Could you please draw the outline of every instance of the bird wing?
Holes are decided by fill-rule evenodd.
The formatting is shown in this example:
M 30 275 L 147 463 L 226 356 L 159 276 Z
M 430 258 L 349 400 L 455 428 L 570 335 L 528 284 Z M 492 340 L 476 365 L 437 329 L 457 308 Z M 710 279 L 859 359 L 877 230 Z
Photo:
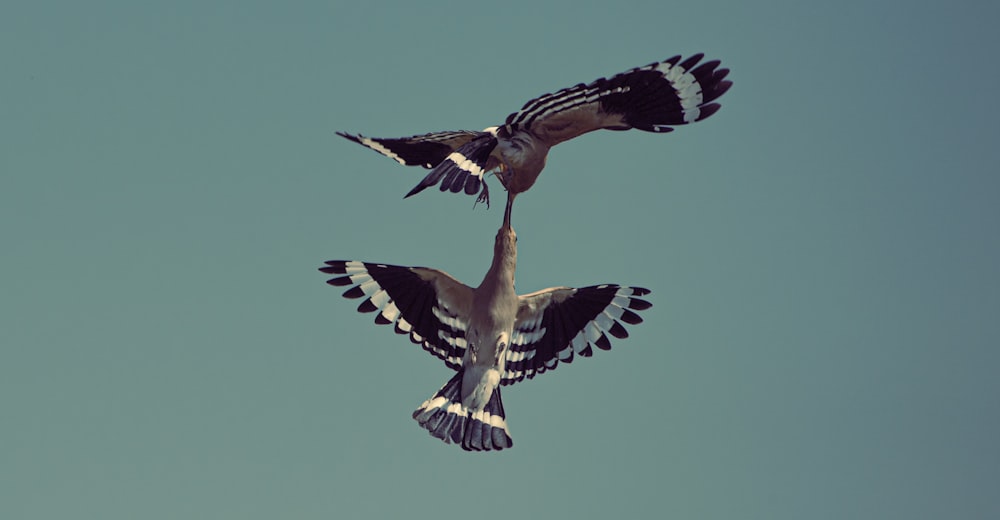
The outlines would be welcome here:
M 621 322 L 634 325 L 644 320 L 635 312 L 650 308 L 652 303 L 638 297 L 649 293 L 649 289 L 614 285 L 598 285 L 581 288 L 556 287 L 521 296 L 510 347 L 507 351 L 505 370 L 501 382 L 508 385 L 555 368 L 559 362 L 571 363 L 575 355 L 590 357 L 593 353 L 592 346 L 607 351 L 611 346 L 606 333 L 618 338 L 625 338 L 629 336 Z
M 455 150 L 477 136 L 479 132 L 461 130 L 437 132 L 400 138 L 375 138 L 341 132 L 336 134 L 378 152 L 404 165 L 411 166 L 422 166 L 426 168 L 433 168 L 439 164 Z
M 472 289 L 442 271 L 420 267 L 409 267 L 354 261 L 327 261 L 320 271 L 341 276 L 329 279 L 327 283 L 333 286 L 352 286 L 343 293 L 344 298 L 355 299 L 365 297 L 357 309 L 363 313 L 380 311 L 375 318 L 375 324 L 394 324 L 395 333 L 408 335 L 410 340 L 444 361 L 447 366 L 456 370 L 461 368 L 466 345 L 466 333 L 468 326 L 468 314 L 472 301 Z
M 507 117 L 505 125 L 507 132 L 528 131 L 550 146 L 597 129 L 625 130 L 633 128 L 653 132 L 670 132 L 672 127 L 705 119 L 715 113 L 722 105 L 712 102 L 731 88 L 732 82 L 725 79 L 730 70 L 719 67 L 719 60 L 708 61 L 698 65 L 704 54 L 696 54 L 682 61 L 680 55 L 642 67 L 635 68 L 608 78 L 600 78 L 586 85 L 580 84 L 535 98 Z
M 449 154 L 432 169 L 418 185 L 413 188 L 404 198 L 411 196 L 423 190 L 440 182 L 440 191 L 450 191 L 455 194 L 463 190 L 470 195 L 479 193 L 481 188 L 487 194 L 485 197 L 488 204 L 488 191 L 484 182 L 484 175 L 498 165 L 496 159 L 491 159 L 491 154 L 498 142 L 496 135 L 491 131 L 479 132 L 474 138 L 468 141 Z

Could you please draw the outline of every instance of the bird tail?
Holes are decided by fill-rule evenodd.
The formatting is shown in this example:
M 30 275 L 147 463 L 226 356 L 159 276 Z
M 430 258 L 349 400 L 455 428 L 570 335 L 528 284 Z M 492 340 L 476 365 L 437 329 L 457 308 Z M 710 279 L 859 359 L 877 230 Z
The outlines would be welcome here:
M 464 372 L 460 370 L 433 396 L 422 404 L 413 414 L 414 419 L 433 436 L 449 443 L 460 444 L 466 451 L 492 451 L 512 447 L 512 441 L 506 423 L 499 386 L 495 388 L 486 406 L 481 410 L 470 410 L 462 404 L 462 380 Z

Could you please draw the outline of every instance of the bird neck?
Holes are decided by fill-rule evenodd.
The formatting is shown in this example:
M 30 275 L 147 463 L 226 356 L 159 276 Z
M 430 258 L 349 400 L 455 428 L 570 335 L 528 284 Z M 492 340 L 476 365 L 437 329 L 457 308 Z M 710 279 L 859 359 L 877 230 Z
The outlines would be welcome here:
M 492 263 L 489 271 L 484 279 L 483 284 L 493 283 L 508 287 L 513 287 L 514 281 L 514 275 L 516 268 L 517 251 L 516 244 L 516 236 L 511 228 L 505 226 L 501 228 L 497 235 Z

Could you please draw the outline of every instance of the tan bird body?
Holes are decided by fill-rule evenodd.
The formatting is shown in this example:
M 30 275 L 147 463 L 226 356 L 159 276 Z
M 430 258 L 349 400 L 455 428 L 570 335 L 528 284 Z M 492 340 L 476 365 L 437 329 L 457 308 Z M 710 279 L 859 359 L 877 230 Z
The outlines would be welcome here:
M 516 235 L 509 224 L 510 196 L 503 224 L 496 235 L 492 263 L 478 288 L 468 287 L 441 270 L 351 261 L 328 261 L 321 271 L 338 276 L 327 281 L 331 286 L 351 286 L 343 295 L 348 298 L 366 298 L 358 307 L 359 312 L 377 312 L 375 323 L 394 325 L 396 332 L 408 336 L 458 372 L 434 395 L 416 410 L 412 416 L 435 437 L 462 445 L 465 450 L 486 451 L 503 449 L 512 446 L 499 389 L 555 368 L 559 362 L 570 363 L 575 356 L 591 357 L 594 346 L 605 351 L 611 347 L 607 334 L 623 339 L 629 335 L 621 323 L 638 324 L 643 320 L 633 311 L 648 309 L 652 304 L 638 297 L 649 293 L 648 289 L 605 285 L 580 288 L 554 287 L 518 297 L 513 286 L 517 256 Z

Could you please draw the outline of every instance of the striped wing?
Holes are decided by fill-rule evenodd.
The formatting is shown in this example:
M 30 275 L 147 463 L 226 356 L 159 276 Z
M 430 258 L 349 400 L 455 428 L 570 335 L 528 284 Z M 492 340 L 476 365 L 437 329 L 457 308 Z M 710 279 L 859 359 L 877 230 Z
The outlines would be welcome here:
M 326 281 L 333 286 L 350 286 L 343 294 L 344 298 L 355 299 L 364 298 L 357 310 L 363 313 L 377 312 L 375 324 L 393 324 L 396 333 L 409 335 L 410 340 L 442 360 L 452 369 L 460 369 L 466 346 L 467 315 L 464 310 L 471 307 L 472 289 L 439 270 L 417 267 L 408 267 L 353 261 L 327 261 L 320 271 L 329 274 L 340 275 Z
M 453 152 L 449 154 L 427 174 L 424 179 L 407 194 L 404 198 L 411 196 L 423 190 L 440 182 L 440 192 L 449 191 L 456 193 L 463 191 L 467 194 L 473 195 L 482 192 L 479 196 L 479 200 L 488 203 L 488 189 L 484 181 L 485 174 L 492 169 L 497 166 L 497 162 L 491 159 L 491 154 L 498 142 L 495 131 L 483 132 L 459 147 Z
M 455 150 L 477 136 L 480 132 L 464 131 L 445 131 L 400 138 L 374 138 L 340 132 L 336 134 L 349 140 L 362 145 L 386 156 L 406 166 L 422 166 L 426 168 L 433 168 L 439 164 Z
M 699 121 L 713 115 L 722 105 L 713 102 L 731 88 L 732 82 L 725 79 L 730 70 L 718 67 L 721 62 L 714 60 L 698 64 L 704 54 L 696 54 L 682 61 L 679 55 L 664 61 L 633 69 L 609 78 L 600 78 L 587 85 L 581 84 L 539 97 L 528 102 L 518 111 L 507 116 L 505 127 L 508 133 L 519 131 L 531 132 L 550 146 L 597 129 L 627 130 L 632 128 L 652 132 L 669 132 L 676 126 Z
M 636 312 L 650 308 L 652 304 L 638 297 L 649 294 L 649 289 L 612 285 L 600 285 L 576 289 L 566 287 L 550 288 L 520 297 L 520 304 L 510 347 L 507 352 L 502 384 L 509 385 L 555 368 L 559 362 L 571 363 L 575 355 L 591 357 L 594 346 L 602 350 L 609 350 L 611 346 L 607 333 L 617 338 L 628 338 L 628 333 L 622 323 L 634 325 L 644 321 Z

